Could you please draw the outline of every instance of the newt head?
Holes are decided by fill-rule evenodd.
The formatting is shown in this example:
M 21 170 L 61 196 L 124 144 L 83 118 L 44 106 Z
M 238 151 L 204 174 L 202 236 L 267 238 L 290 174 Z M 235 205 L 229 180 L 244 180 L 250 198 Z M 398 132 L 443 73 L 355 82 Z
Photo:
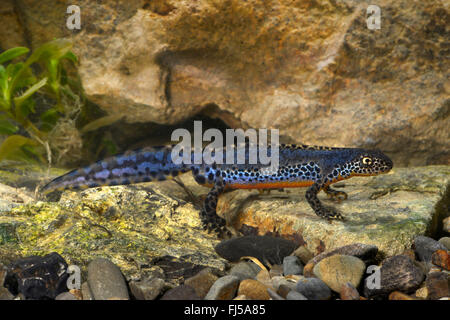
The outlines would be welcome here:
M 389 172 L 393 167 L 393 163 L 391 159 L 378 149 L 372 150 L 359 149 L 355 157 L 351 160 L 350 165 L 351 176 L 369 176 L 381 174 Z

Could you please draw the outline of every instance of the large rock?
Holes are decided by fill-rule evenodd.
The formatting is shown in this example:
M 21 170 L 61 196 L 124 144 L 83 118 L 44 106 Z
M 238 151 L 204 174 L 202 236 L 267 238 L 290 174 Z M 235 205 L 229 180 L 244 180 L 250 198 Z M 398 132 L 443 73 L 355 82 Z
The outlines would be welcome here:
M 34 47 L 55 37 L 71 37 L 80 60 L 79 72 L 87 97 L 110 114 L 123 114 L 128 122 L 155 122 L 161 124 L 176 124 L 198 113 L 220 118 L 232 127 L 274 128 L 279 130 L 286 141 L 335 146 L 354 146 L 377 147 L 387 152 L 397 165 L 417 165 L 449 163 L 449 88 L 445 70 L 449 70 L 446 42 L 448 10 L 442 1 L 434 0 L 419 2 L 383 0 L 376 2 L 381 10 L 381 29 L 371 31 L 367 26 L 366 9 L 373 1 L 319 1 L 261 0 L 241 1 L 183 0 L 94 2 L 87 0 L 76 1 L 81 9 L 81 30 L 68 31 L 65 22 L 68 3 L 49 0 L 17 0 L 12 11 L 10 1 L 5 12 L 11 24 L 16 25 L 14 11 L 19 15 L 24 32 L 11 33 L 11 37 L 19 38 L 23 33 Z M 0 46 L 5 48 L 15 42 L 0 37 Z
M 273 192 L 269 195 L 259 195 L 257 191 L 238 190 L 227 193 L 218 199 L 218 214 L 227 214 L 236 229 L 259 234 L 277 234 L 305 245 L 309 250 L 315 254 L 355 243 L 374 245 L 379 248 L 379 257 L 399 254 L 410 248 L 416 235 L 423 235 L 426 231 L 433 232 L 437 230 L 437 221 L 442 218 L 448 205 L 448 197 L 444 195 L 449 185 L 450 166 L 430 166 L 414 168 L 395 168 L 390 174 L 373 177 L 356 177 L 336 185 L 346 186 L 337 190 L 345 190 L 348 194 L 348 199 L 339 204 L 328 199 L 322 191 L 319 196 L 325 205 L 334 207 L 345 216 L 346 221 L 334 221 L 330 223 L 326 220 L 317 217 L 305 199 L 305 189 L 287 189 L 283 192 Z
M 17 256 L 42 255 L 55 251 L 59 253 L 73 264 L 79 265 L 85 275 L 87 263 L 99 256 L 106 257 L 119 267 L 127 279 L 138 279 L 153 265 L 162 264 L 171 268 L 166 272 L 177 275 L 167 280 L 176 284 L 191 276 L 190 272 L 206 267 L 221 271 L 225 269 L 227 262 L 216 254 L 214 247 L 219 241 L 216 236 L 203 231 L 198 208 L 191 203 L 185 191 L 173 181 L 91 189 L 79 193 L 73 192 L 64 192 L 59 202 L 34 201 L 26 204 L 18 205 L 8 211 L 0 212 L 0 261 L 7 263 Z M 199 194 L 206 194 L 208 189 L 197 185 L 191 188 Z

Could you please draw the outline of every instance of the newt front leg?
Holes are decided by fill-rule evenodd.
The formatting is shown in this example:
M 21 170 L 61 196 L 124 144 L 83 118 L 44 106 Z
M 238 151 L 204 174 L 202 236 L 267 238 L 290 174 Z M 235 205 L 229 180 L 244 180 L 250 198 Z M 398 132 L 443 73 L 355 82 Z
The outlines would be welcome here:
M 344 217 L 334 209 L 325 207 L 320 201 L 317 196 L 318 192 L 322 189 L 325 188 L 323 184 L 317 182 L 310 186 L 306 192 L 306 198 L 308 202 L 316 214 L 318 216 L 329 220 L 334 219 L 344 220 Z

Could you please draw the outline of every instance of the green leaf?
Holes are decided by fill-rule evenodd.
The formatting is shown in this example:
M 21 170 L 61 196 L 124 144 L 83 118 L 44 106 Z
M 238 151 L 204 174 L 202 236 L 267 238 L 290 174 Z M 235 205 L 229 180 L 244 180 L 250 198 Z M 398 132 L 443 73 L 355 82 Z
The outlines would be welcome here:
M 0 119 L 0 134 L 7 135 L 9 135 L 13 134 L 19 130 L 19 128 L 6 119 Z
M 124 115 L 116 114 L 112 114 L 114 115 L 110 115 L 102 117 L 91 122 L 84 126 L 80 131 L 83 134 L 90 131 L 96 130 L 102 127 L 110 125 L 114 123 L 124 117 Z
M 42 113 L 40 117 L 42 122 L 41 129 L 41 130 L 45 132 L 49 132 L 56 124 L 59 118 L 60 118 L 60 114 L 57 109 L 52 108 Z
M 17 120 L 21 119 L 25 119 L 30 113 L 35 113 L 35 102 L 34 100 L 30 98 L 31 99 L 27 99 L 20 104 L 21 105 L 16 106 L 16 118 Z
M 5 62 L 13 59 L 29 52 L 29 49 L 25 47 L 16 47 L 7 50 L 0 54 L 0 64 L 2 64 Z
M 78 62 L 78 59 L 76 55 L 71 51 L 68 51 L 65 55 L 60 58 L 65 59 L 67 59 L 71 61 L 75 64 L 79 63 Z
M 14 102 L 17 108 L 19 108 L 23 102 L 47 83 L 47 78 L 44 78 L 26 90 L 21 96 L 14 98 Z
M 18 159 L 22 160 L 27 157 L 27 156 L 22 149 L 23 146 L 29 146 L 33 147 L 38 145 L 36 141 L 33 140 L 20 135 L 12 135 L 7 137 L 0 146 L 0 161 L 7 159 L 17 160 Z
M 39 61 L 47 61 L 53 59 L 59 60 L 69 52 L 72 47 L 72 42 L 67 39 L 56 39 L 51 41 L 44 44 L 35 50 L 31 55 L 25 62 L 29 65 L 32 63 Z

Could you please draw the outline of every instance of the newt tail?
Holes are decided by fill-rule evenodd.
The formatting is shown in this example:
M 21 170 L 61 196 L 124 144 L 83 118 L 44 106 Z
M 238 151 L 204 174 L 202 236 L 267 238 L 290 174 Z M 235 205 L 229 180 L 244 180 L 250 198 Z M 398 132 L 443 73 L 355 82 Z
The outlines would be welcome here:
M 376 175 L 389 172 L 393 166 L 391 159 L 378 150 L 371 150 L 356 148 L 339 148 L 299 145 L 287 145 L 282 144 L 279 148 L 279 165 L 276 171 L 266 172 L 267 165 L 247 163 L 249 158 L 249 151 L 246 147 L 245 164 L 208 164 L 204 162 L 197 164 L 192 161 L 188 163 L 179 163 L 172 160 L 173 146 L 151 147 L 128 152 L 99 161 L 86 167 L 74 170 L 49 182 L 41 191 L 45 194 L 58 190 L 71 189 L 82 189 L 103 186 L 123 185 L 142 182 L 159 181 L 169 179 L 186 172 L 191 171 L 197 183 L 211 188 L 207 196 L 200 214 L 205 229 L 223 234 L 228 232 L 225 227 L 225 220 L 216 214 L 216 209 L 218 198 L 226 189 L 273 189 L 297 187 L 308 187 L 306 194 L 306 199 L 315 213 L 321 218 L 330 219 L 343 219 L 342 215 L 333 209 L 323 206 L 316 195 L 322 190 L 330 197 L 340 200 L 347 199 L 347 193 L 330 189 L 330 184 L 356 176 Z M 222 163 L 226 163 L 227 156 L 224 150 Z M 236 151 L 232 156 L 236 161 Z M 268 153 L 272 152 L 268 147 Z

